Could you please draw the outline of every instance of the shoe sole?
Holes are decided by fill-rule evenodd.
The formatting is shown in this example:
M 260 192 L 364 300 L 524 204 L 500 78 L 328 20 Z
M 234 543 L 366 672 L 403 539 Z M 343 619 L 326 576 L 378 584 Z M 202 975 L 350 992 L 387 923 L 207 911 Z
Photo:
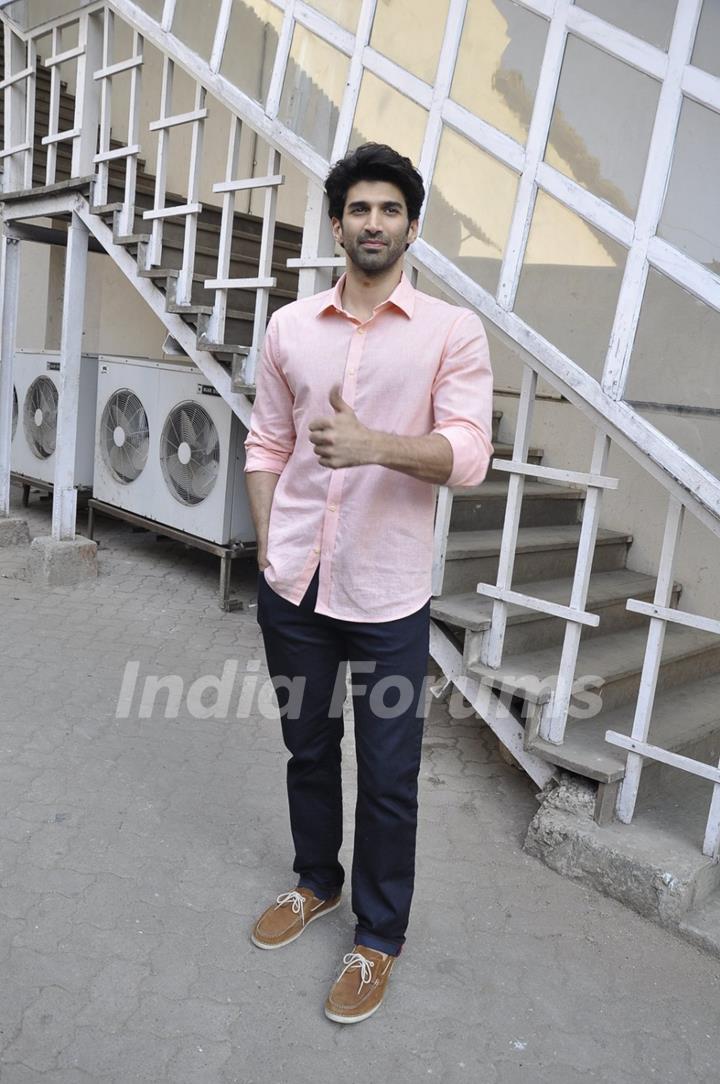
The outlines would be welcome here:
M 352 1024 L 364 1021 L 371 1016 L 382 1006 L 383 1002 L 381 1000 L 374 1008 L 363 1014 L 350 1017 L 334 1013 L 326 1007 L 325 1012 L 326 1017 L 330 1020 L 342 1024 Z
M 296 934 L 291 937 L 276 944 L 271 944 L 265 943 L 256 939 L 254 933 L 251 933 L 251 941 L 257 947 L 266 950 L 272 950 L 281 948 L 290 944 L 299 938 L 305 931 L 309 925 L 317 919 L 330 913 L 339 907 L 342 901 L 342 897 L 339 897 L 337 901 L 331 906 L 310 917 Z

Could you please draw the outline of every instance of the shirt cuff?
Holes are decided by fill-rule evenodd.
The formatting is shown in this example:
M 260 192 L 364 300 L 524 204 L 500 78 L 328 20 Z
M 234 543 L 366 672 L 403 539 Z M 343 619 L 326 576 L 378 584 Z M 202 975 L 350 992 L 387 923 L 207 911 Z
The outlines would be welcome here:
M 493 452 L 493 446 L 479 429 L 456 425 L 435 428 L 432 433 L 441 435 L 449 441 L 453 452 L 453 464 L 450 476 L 444 484 L 449 487 L 468 487 L 480 485 L 485 479 Z
M 250 448 L 246 450 L 246 458 L 244 472 L 263 471 L 281 475 L 289 457 L 279 453 L 274 453 L 266 449 Z

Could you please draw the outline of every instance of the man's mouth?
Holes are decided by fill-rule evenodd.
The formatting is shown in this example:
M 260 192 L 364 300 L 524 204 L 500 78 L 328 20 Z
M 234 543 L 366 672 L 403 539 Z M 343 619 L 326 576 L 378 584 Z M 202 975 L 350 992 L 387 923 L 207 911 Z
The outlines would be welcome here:
M 372 249 L 379 249 L 385 246 L 385 242 L 379 241 L 363 241 L 360 246 Z

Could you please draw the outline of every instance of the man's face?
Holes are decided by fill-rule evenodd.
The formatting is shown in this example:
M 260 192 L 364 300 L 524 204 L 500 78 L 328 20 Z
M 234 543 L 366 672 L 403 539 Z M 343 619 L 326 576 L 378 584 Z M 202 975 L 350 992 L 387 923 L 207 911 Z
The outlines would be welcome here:
M 408 244 L 416 239 L 418 222 L 410 223 L 404 196 L 400 189 L 391 183 L 382 181 L 360 181 L 348 190 L 342 220 L 334 218 L 332 222 L 335 239 L 341 244 L 352 263 L 368 276 L 378 275 L 387 271 L 402 257 Z

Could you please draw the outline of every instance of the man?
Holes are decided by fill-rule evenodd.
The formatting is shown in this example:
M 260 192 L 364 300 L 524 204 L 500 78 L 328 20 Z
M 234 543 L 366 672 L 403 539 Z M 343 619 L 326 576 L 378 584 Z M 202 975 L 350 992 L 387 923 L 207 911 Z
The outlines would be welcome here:
M 268 324 L 247 451 L 247 487 L 257 532 L 259 569 L 258 614 L 271 678 L 290 695 L 281 707 L 283 738 L 288 749 L 287 786 L 298 886 L 278 896 L 256 922 L 251 940 L 268 950 L 291 944 L 311 922 L 339 907 L 345 872 L 337 859 L 342 840 L 341 752 L 346 666 L 351 668 L 358 775 L 351 901 L 357 920 L 353 948 L 325 1003 L 326 1016 L 340 1023 L 353 1023 L 368 1018 L 381 1004 L 392 968 L 405 940 L 414 882 L 417 800 L 429 634 L 433 520 L 436 484 L 477 485 L 485 478 L 491 453 L 492 379 L 484 330 L 476 314 L 415 291 L 403 271 L 403 254 L 416 237 L 425 188 L 411 162 L 387 146 L 367 143 L 333 166 L 326 183 L 333 234 L 346 253 L 346 271 L 333 289 L 282 307 Z

